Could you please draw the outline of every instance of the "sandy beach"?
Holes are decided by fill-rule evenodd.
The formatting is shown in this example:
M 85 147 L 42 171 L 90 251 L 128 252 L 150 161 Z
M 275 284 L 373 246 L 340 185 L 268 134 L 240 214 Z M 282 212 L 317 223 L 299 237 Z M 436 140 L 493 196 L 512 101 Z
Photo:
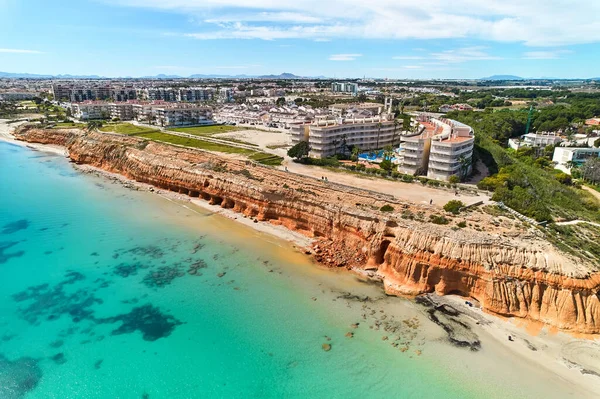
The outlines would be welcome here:
M 471 307 L 465 302 L 471 300 L 452 295 L 441 297 L 429 295 L 433 310 L 445 304 L 461 314 L 448 318 L 468 326 L 466 335 L 474 334 L 481 343 L 481 347 L 493 354 L 506 358 L 510 358 L 512 362 L 554 380 L 558 379 L 566 385 L 573 394 L 574 398 L 591 397 L 600 397 L 600 344 L 599 337 L 581 337 L 559 332 L 539 324 L 527 323 L 520 319 L 512 318 L 508 319 L 486 313 L 479 308 L 475 302 Z M 169 201 L 174 201 L 191 210 L 198 207 L 233 220 L 246 226 L 287 241 L 300 248 L 308 247 L 313 240 L 300 234 L 267 222 L 259 222 L 215 205 L 210 205 L 202 200 L 154 188 L 149 185 L 129 180 L 120 175 L 109 173 L 99 169 L 85 165 L 76 167 L 85 172 L 103 176 L 133 189 L 151 192 Z M 7 125 L 5 120 L 0 120 L 0 140 L 42 151 L 49 151 L 63 156 L 67 155 L 65 149 L 57 146 L 37 145 L 15 141 L 10 132 L 16 125 Z M 489 370 L 499 367 L 510 375 L 511 363 L 500 366 L 490 363 Z M 513 384 L 527 384 L 527 376 L 523 375 L 518 381 L 512 381 Z M 395 311 L 391 308 L 386 310 L 392 313 Z

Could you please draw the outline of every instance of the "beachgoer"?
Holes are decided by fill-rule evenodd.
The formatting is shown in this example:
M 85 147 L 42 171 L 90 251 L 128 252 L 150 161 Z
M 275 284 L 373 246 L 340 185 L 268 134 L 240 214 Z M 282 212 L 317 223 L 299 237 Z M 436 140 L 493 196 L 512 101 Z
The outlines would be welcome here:
M 430 206 L 432 204 L 433 200 L 431 198 L 430 201 Z

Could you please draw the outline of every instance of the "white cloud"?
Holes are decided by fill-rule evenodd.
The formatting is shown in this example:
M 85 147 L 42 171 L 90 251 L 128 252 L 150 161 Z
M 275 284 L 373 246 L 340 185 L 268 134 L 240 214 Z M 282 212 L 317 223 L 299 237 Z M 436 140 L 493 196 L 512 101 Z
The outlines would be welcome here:
M 12 49 L 0 48 L 0 53 L 6 53 L 25 54 L 43 54 L 43 52 L 34 50 L 18 49 Z
M 195 20 L 206 21 L 197 32 L 191 32 L 190 37 L 207 40 L 220 39 L 254 39 L 273 40 L 281 38 L 310 39 L 360 38 L 365 39 L 428 39 L 465 38 L 503 42 L 519 42 L 532 46 L 553 46 L 600 42 L 600 31 L 597 18 L 590 17 L 600 14 L 600 1 L 592 0 L 567 1 L 563 0 L 467 0 L 442 1 L 438 0 L 369 0 L 297 0 L 293 1 L 267 0 L 102 0 L 118 5 L 150 8 L 198 16 Z
M 331 61 L 353 61 L 362 56 L 362 54 L 334 54 L 329 57 L 330 62 Z
M 456 63 L 481 60 L 498 60 L 503 59 L 500 57 L 492 56 L 485 51 L 485 47 L 481 46 L 474 46 L 472 47 L 466 47 L 455 49 L 446 50 L 441 52 L 431 53 L 433 59 L 443 63 Z
M 397 60 L 420 60 L 424 58 L 425 57 L 419 56 L 395 56 L 391 58 Z
M 557 59 L 562 58 L 562 55 L 572 53 L 572 51 L 566 50 L 555 50 L 553 51 L 536 51 L 526 52 L 522 55 L 524 59 Z

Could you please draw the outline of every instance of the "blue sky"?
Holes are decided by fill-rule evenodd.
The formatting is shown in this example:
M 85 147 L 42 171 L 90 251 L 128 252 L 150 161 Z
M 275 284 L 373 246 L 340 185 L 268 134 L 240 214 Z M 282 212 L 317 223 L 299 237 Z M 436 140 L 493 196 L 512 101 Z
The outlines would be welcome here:
M 528 77 L 599 77 L 600 70 L 600 0 L 532 0 L 342 0 L 127 0 L 0 0 L 0 71 L 51 74 L 95 74 L 107 76 L 138 76 L 162 74 L 246 74 L 251 75 L 290 72 L 302 76 L 417 78 L 477 78 L 497 74 L 510 74 Z

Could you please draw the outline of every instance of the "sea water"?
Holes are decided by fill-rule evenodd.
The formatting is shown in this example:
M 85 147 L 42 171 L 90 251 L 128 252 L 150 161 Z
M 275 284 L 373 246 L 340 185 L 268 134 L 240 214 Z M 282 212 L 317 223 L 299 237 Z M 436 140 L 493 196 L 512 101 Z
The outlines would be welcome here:
M 531 397 L 539 389 L 523 382 L 508 358 L 485 359 L 485 344 L 479 353 L 450 345 L 443 330 L 428 320 L 424 309 L 410 300 L 384 296 L 381 287 L 360 281 L 349 273 L 322 269 L 290 244 L 261 234 L 222 217 L 157 195 L 125 188 L 119 183 L 80 172 L 63 157 L 0 142 L 0 399 L 9 398 L 464 398 Z M 548 397 L 565 397 L 548 382 Z M 384 332 L 377 324 L 394 325 L 393 333 Z

